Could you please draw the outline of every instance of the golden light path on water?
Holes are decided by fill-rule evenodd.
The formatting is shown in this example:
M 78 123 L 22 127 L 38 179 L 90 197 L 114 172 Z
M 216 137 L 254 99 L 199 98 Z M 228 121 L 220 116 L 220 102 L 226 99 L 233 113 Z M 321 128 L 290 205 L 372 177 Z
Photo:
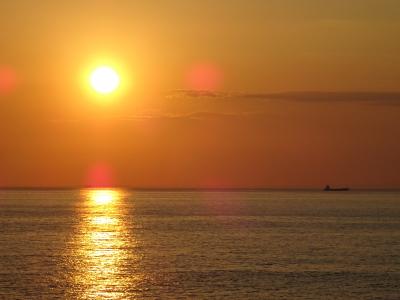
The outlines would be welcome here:
M 123 202 L 126 196 L 124 191 L 112 189 L 89 189 L 81 191 L 82 201 L 84 201 L 81 210 L 82 221 L 79 227 L 79 236 L 76 246 L 77 261 L 75 263 L 77 267 L 75 279 L 75 285 L 80 287 L 81 293 L 79 298 L 84 299 L 118 299 L 125 298 L 128 294 L 128 290 L 134 288 L 135 282 L 139 281 L 138 275 L 132 274 L 126 275 L 126 268 L 129 266 L 135 269 L 134 262 L 138 260 L 138 255 L 129 250 L 135 247 L 135 241 L 127 229 Z

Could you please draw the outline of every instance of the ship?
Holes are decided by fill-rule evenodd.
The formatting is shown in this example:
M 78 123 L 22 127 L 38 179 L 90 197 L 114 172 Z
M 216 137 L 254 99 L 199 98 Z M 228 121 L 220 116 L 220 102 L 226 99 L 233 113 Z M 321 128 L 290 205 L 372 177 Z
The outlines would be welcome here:
M 333 188 L 329 185 L 326 185 L 325 189 L 324 187 L 324 191 L 329 191 L 327 192 L 334 191 L 347 191 L 351 190 L 347 187 L 339 188 Z

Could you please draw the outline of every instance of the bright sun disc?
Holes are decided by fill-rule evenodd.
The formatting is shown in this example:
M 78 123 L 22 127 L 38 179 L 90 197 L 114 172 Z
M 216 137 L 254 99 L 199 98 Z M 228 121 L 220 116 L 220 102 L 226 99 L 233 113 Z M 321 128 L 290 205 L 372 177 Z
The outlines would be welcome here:
M 120 83 L 120 78 L 117 72 L 111 68 L 106 66 L 101 66 L 103 67 L 99 67 L 92 72 L 90 78 L 90 83 L 93 89 L 97 92 L 103 94 L 108 94 L 114 92 L 118 87 Z

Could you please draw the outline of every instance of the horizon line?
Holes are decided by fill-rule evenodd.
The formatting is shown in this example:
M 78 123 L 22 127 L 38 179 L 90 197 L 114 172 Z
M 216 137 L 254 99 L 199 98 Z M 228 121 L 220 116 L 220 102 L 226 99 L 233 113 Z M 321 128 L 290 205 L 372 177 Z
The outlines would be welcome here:
M 71 190 L 94 189 L 123 189 L 127 190 L 148 191 L 288 191 L 292 190 L 317 191 L 322 191 L 324 187 L 144 187 L 124 186 L 117 185 L 113 186 L 0 186 L 0 191 L 7 190 Z M 357 187 L 353 188 L 350 188 L 350 191 L 395 191 L 400 190 L 400 187 Z

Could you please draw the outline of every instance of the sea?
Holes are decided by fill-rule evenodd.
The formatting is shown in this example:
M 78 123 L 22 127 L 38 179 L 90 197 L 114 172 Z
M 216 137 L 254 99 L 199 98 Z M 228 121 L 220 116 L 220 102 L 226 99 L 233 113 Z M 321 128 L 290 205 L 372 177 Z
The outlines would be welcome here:
M 0 190 L 0 299 L 400 299 L 400 191 L 353 191 L 345 192 L 244 190 L 238 191 L 169 190 L 164 191 L 108 189 L 55 190 Z

